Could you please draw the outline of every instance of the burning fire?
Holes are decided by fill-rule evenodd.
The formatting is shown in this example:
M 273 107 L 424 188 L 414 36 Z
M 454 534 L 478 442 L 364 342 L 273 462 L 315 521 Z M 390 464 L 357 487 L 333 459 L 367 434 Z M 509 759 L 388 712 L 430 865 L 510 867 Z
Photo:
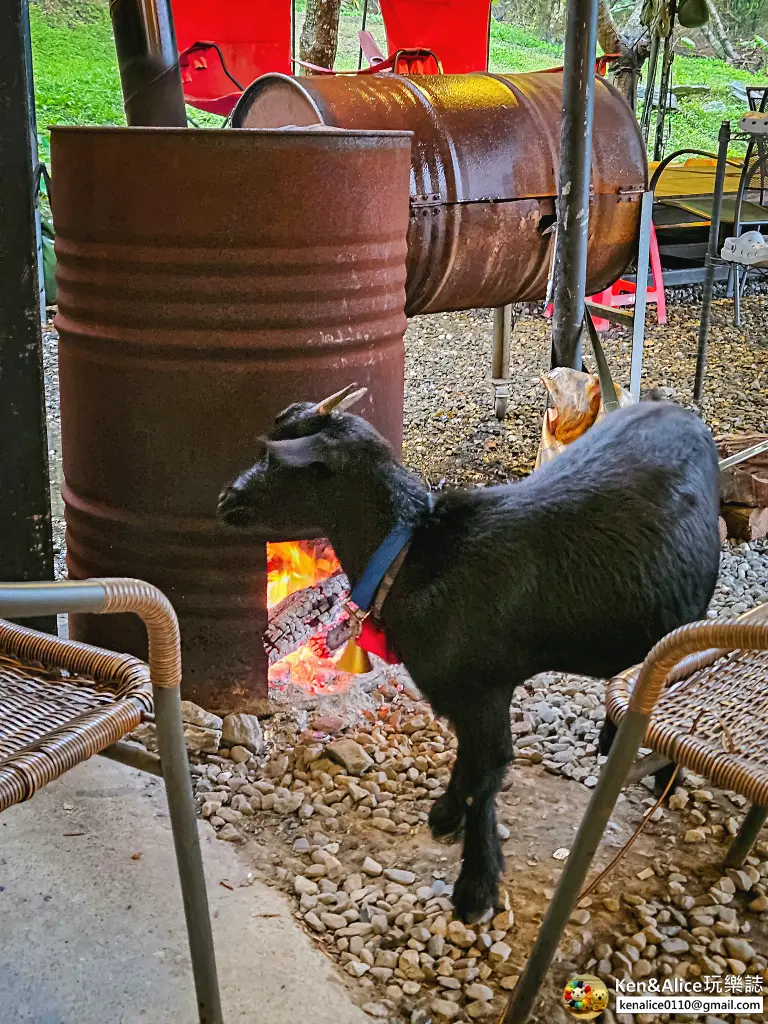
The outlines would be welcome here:
M 267 606 L 270 610 L 292 593 L 316 585 L 339 570 L 341 566 L 330 544 L 324 540 L 271 543 L 267 544 Z M 302 686 L 311 693 L 331 693 L 349 688 L 351 677 L 337 670 L 335 660 L 342 655 L 343 648 L 331 659 L 318 656 L 310 640 L 269 668 L 269 684 L 284 690 L 289 684 Z
M 340 569 L 340 564 L 328 541 L 306 541 L 271 543 L 267 544 L 267 568 L 268 572 L 267 595 L 267 608 L 272 608 L 290 594 L 307 587 L 314 586 Z

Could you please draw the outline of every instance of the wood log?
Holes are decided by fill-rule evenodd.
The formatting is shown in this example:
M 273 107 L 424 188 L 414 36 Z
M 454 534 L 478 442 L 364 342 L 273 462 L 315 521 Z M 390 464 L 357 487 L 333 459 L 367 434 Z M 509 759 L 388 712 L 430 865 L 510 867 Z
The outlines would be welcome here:
M 746 505 L 756 508 L 768 508 L 768 451 L 721 472 L 722 501 L 727 504 Z M 724 436 L 716 439 L 719 453 L 721 459 L 742 451 L 768 438 L 766 434 L 752 433 L 748 434 Z
M 764 538 L 768 533 L 768 507 L 760 508 L 755 508 L 748 505 L 724 504 L 721 508 L 722 516 L 726 523 L 729 537 L 741 540 L 754 540 Z
M 288 595 L 270 611 L 269 623 L 264 636 L 264 642 L 269 664 L 273 665 L 308 641 L 311 637 L 333 625 L 341 616 L 344 604 L 349 594 L 348 578 L 342 573 L 338 572 L 312 587 L 305 588 Z

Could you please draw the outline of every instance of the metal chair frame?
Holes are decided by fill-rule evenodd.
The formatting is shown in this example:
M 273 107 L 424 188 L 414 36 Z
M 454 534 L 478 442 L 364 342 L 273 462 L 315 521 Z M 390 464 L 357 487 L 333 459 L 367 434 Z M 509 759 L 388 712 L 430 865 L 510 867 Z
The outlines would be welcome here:
M 98 712 L 79 716 L 73 711 L 72 722 L 54 725 L 41 742 L 32 741 L 0 758 L 0 810 L 29 798 L 42 786 L 97 752 L 159 775 L 164 778 L 184 906 L 197 999 L 199 1024 L 223 1024 L 210 918 L 180 704 L 181 660 L 178 620 L 169 602 L 159 590 L 142 581 L 127 579 L 92 579 L 80 582 L 0 583 L 0 617 L 37 618 L 64 613 L 134 613 L 143 619 L 149 639 L 148 667 L 137 659 L 0 622 L 0 652 L 4 647 L 20 666 L 66 670 L 69 684 L 77 685 L 77 676 L 88 675 L 107 683 L 116 676 L 128 681 L 129 697 L 117 700 L 128 730 L 147 713 L 150 685 L 160 758 L 143 753 L 135 754 L 129 744 L 114 742 L 121 729 L 121 717 Z M 93 729 L 94 718 L 101 720 L 99 729 Z
M 729 622 L 707 621 L 690 624 L 674 631 L 656 645 L 638 670 L 631 670 L 636 680 L 612 747 L 579 828 L 569 856 L 523 972 L 500 1024 L 523 1024 L 527 1021 L 567 924 L 586 881 L 587 875 L 622 788 L 631 776 L 640 746 L 656 748 L 647 735 L 653 712 L 668 687 L 733 651 L 768 651 L 768 603 Z M 726 775 L 728 788 L 737 790 L 753 802 L 728 853 L 726 864 L 737 868 L 743 863 L 768 815 L 768 774 L 762 769 L 748 770 L 743 757 L 729 764 L 723 752 L 712 749 L 707 755 L 703 741 L 691 736 L 690 741 L 672 743 L 674 738 L 658 745 L 675 746 L 675 760 L 684 767 L 687 759 L 701 774 Z M 669 749 L 661 752 L 668 758 Z

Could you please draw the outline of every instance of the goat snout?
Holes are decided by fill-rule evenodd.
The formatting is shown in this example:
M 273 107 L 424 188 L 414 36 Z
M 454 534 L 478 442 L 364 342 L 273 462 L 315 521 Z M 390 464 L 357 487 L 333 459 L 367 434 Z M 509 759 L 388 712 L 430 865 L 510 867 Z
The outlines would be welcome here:
M 217 506 L 217 516 L 224 523 L 234 526 L 248 526 L 251 521 L 251 512 L 241 490 L 232 484 L 223 489 L 219 496 Z

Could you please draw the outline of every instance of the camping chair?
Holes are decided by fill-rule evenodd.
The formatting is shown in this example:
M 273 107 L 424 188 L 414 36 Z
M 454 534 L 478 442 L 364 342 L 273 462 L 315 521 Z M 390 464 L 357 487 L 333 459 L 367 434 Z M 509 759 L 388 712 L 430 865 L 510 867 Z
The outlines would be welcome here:
M 768 815 L 768 701 L 765 683 L 768 672 L 768 602 L 734 620 L 697 622 L 677 629 L 656 645 L 642 664 L 618 676 L 607 685 L 606 711 L 619 730 L 587 809 L 530 956 L 503 1019 L 503 1024 L 523 1024 L 527 1019 L 583 887 L 587 874 L 619 795 L 631 771 L 636 779 L 648 773 L 632 764 L 641 744 L 669 760 L 709 778 L 714 785 L 743 795 L 752 805 L 727 855 L 726 866 L 741 867 Z
M 224 116 L 229 115 L 243 91 L 254 79 L 267 72 L 291 73 L 292 25 L 292 0 L 217 0 L 216 4 L 208 0 L 172 0 L 172 5 L 185 101 L 196 108 Z
M 18 618 L 50 616 L 60 613 L 134 613 L 144 620 L 149 640 L 149 666 L 135 658 L 38 632 L 0 619 L 0 812 L 33 796 L 39 789 L 93 755 L 100 754 L 164 777 L 180 878 L 201 1024 L 223 1024 L 215 959 L 195 809 L 181 717 L 180 694 L 181 661 L 178 622 L 169 601 L 150 584 L 130 579 L 94 579 L 78 582 L 0 584 L 0 615 Z M 160 757 L 123 741 L 124 737 L 154 714 Z
M 414 48 L 431 50 L 438 55 L 444 72 L 448 74 L 467 73 L 488 70 L 491 0 L 380 0 L 380 7 L 385 29 L 389 54 Z

